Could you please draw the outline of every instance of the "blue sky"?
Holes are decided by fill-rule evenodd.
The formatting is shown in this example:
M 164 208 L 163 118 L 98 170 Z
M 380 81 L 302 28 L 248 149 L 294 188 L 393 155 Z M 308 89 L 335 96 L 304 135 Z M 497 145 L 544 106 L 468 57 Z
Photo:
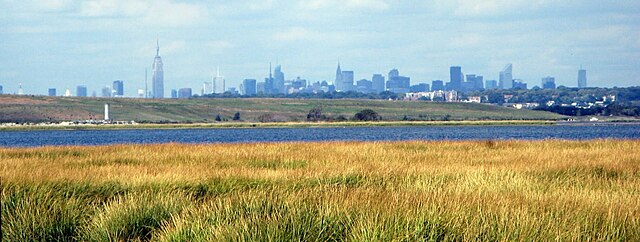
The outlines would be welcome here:
M 375 73 L 387 74 L 390 69 L 397 67 L 402 75 L 410 76 L 413 84 L 439 79 L 449 81 L 449 66 L 460 65 L 465 74 L 483 75 L 486 79 L 497 79 L 499 70 L 507 63 L 514 63 L 514 78 L 523 79 L 529 86 L 540 85 L 541 77 L 554 76 L 558 85 L 576 86 L 577 72 L 581 64 L 587 71 L 590 86 L 640 86 L 640 2 L 636 0 L 608 1 L 487 0 L 417 1 L 366 0 L 240 1 L 111 0 L 95 1 L 54 0 L 50 1 L 25 0 L 0 0 L 0 80 L 6 93 L 15 93 L 20 82 L 27 93 L 45 94 L 48 87 L 57 87 L 59 95 L 66 87 L 74 92 L 77 85 L 83 84 L 96 91 L 118 79 L 125 80 L 125 95 L 134 95 L 137 89 L 144 87 L 144 69 L 152 67 L 156 38 L 160 39 L 160 53 L 164 62 L 166 93 L 171 89 L 190 87 L 198 94 L 203 81 L 209 80 L 218 65 L 229 86 L 238 86 L 243 78 L 263 79 L 268 73 L 269 62 L 280 63 L 288 80 L 299 76 L 312 81 L 333 80 L 338 60 L 344 70 L 354 70 L 356 79 L 369 78 Z

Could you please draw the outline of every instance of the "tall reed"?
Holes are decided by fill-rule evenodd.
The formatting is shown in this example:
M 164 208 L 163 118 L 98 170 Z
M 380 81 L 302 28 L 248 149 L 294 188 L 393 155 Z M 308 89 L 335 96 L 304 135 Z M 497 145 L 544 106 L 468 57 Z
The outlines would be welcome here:
M 270 143 L 234 144 L 198 144 L 123 145 L 78 147 L 0 148 L 1 210 L 3 240 L 70 240 L 93 241 L 114 240 L 195 241 L 218 240 L 264 240 L 271 241 L 294 240 L 316 241 L 425 240 L 614 240 L 637 241 L 640 237 L 640 142 L 632 140 L 604 140 L 582 141 L 544 140 L 540 141 L 455 141 Z

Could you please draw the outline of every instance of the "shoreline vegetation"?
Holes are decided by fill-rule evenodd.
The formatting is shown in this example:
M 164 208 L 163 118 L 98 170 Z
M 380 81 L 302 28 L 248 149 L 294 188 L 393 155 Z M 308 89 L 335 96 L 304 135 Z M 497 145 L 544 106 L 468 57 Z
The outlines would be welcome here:
M 613 139 L 583 141 L 555 140 L 531 141 L 411 141 L 389 142 L 311 142 L 212 144 L 157 144 L 20 148 L 0 148 L 1 225 L 3 240 L 92 241 L 337 241 L 416 241 L 427 240 L 450 241 L 484 240 L 571 241 L 639 241 L 640 235 L 640 141 Z
M 539 120 L 475 120 L 473 121 L 356 121 L 334 122 L 267 122 L 263 123 L 259 122 L 231 122 L 209 123 L 167 123 L 163 124 L 159 123 L 126 123 L 122 124 L 110 123 L 86 124 L 21 124 L 0 126 L 0 131 L 17 131 L 40 130 L 106 130 L 129 129 L 203 129 L 226 128 L 320 128 L 351 127 L 379 127 L 416 126 L 478 126 L 509 125 L 555 125 L 559 121 Z
M 66 123 L 68 124 L 22 124 L 0 125 L 0 131 L 21 131 L 54 130 L 119 130 L 142 129 L 217 129 L 240 128 L 325 128 L 348 127 L 391 127 L 414 126 L 507 126 L 530 125 L 571 125 L 575 126 L 586 125 L 636 125 L 640 124 L 640 120 L 626 119 L 622 120 L 584 121 L 563 121 L 541 120 L 474 120 L 452 121 L 355 121 L 333 122 L 232 122 L 206 123 L 139 123 L 131 122 L 80 124 Z

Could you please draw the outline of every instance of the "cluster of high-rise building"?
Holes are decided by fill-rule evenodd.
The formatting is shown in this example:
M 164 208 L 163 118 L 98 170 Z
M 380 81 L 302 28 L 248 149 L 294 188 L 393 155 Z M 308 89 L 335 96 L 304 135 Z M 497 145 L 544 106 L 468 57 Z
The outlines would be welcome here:
M 102 88 L 100 97 L 124 97 L 124 81 L 120 80 L 114 81 L 112 86 L 106 86 Z M 76 88 L 76 92 L 75 96 L 81 97 L 85 97 L 89 96 L 88 89 L 86 85 L 78 85 Z M 56 88 L 48 88 L 47 96 L 57 96 L 58 93 Z M 66 89 L 63 96 L 72 96 L 70 89 Z M 95 90 L 91 96 L 96 97 L 98 96 Z
M 389 73 L 387 82 L 382 74 L 373 74 L 371 80 L 365 79 L 354 81 L 354 71 L 348 70 L 342 70 L 340 64 L 338 64 L 334 81 L 331 83 L 325 81 L 310 83 L 305 79 L 298 77 L 294 79 L 286 80 L 281 65 L 277 65 L 272 74 L 271 70 L 268 77 L 266 77 L 264 82 L 257 82 L 256 79 L 246 79 L 242 82 L 240 90 L 241 94 L 245 95 L 266 94 L 282 94 L 305 93 L 331 92 L 335 91 L 340 92 L 347 92 L 352 91 L 366 93 L 377 93 L 387 91 L 402 93 L 409 92 L 411 88 L 410 83 L 410 78 L 400 75 L 398 69 L 392 69 Z
M 371 80 L 363 79 L 356 81 L 352 70 L 343 70 L 339 62 L 332 83 L 325 81 L 310 82 L 299 77 L 287 81 L 281 65 L 277 65 L 272 69 L 269 64 L 269 76 L 260 81 L 253 79 L 244 79 L 240 85 L 239 90 L 235 88 L 227 88 L 225 78 L 221 76 L 218 68 L 216 75 L 212 77 L 211 81 L 204 82 L 201 91 L 202 95 L 230 92 L 246 95 L 267 94 L 265 95 L 282 94 L 332 92 L 347 92 L 351 91 L 365 93 L 378 93 L 386 91 L 397 93 L 409 93 L 446 91 L 467 92 L 489 89 L 527 89 L 527 84 L 522 80 L 513 78 L 513 64 L 507 64 L 498 74 L 498 80 L 484 80 L 483 75 L 471 74 L 463 74 L 461 66 L 451 66 L 449 72 L 449 83 L 441 80 L 433 80 L 431 84 L 423 83 L 412 85 L 410 77 L 400 75 L 399 70 L 395 68 L 389 71 L 387 76 L 380 74 L 373 74 Z M 159 54 L 159 40 L 156 46 L 156 53 L 152 66 L 151 90 L 148 91 L 146 69 L 145 73 L 145 89 L 138 89 L 137 97 L 164 98 L 164 78 L 162 58 Z M 116 80 L 109 86 L 102 87 L 101 97 L 124 97 L 124 81 Z M 193 95 L 192 88 L 171 89 L 171 98 L 187 98 Z M 556 89 L 555 78 L 551 76 L 542 78 L 540 89 Z M 577 83 L 579 88 L 587 88 L 587 80 L 586 71 L 581 67 L 578 71 Z M 76 89 L 76 96 L 84 97 L 88 95 L 87 85 L 79 85 Z M 54 96 L 58 94 L 56 88 L 49 88 L 47 95 Z M 70 90 L 66 89 L 63 96 L 71 96 Z M 22 94 L 22 88 L 20 84 L 18 94 Z M 0 85 L 0 95 L 4 90 Z M 92 96 L 97 96 L 95 90 Z
M 431 84 L 423 83 L 412 85 L 410 77 L 402 76 L 397 68 L 390 70 L 387 76 L 380 74 L 373 74 L 371 80 L 365 79 L 354 81 L 354 71 L 348 70 L 343 70 L 340 64 L 338 64 L 333 83 L 323 82 L 310 83 L 307 87 L 306 80 L 298 78 L 294 80 L 285 80 L 281 65 L 277 65 L 273 75 L 270 68 L 270 73 L 264 82 L 258 82 L 254 79 L 245 79 L 240 86 L 240 93 L 245 95 L 266 94 L 288 94 L 300 92 L 310 92 L 330 91 L 345 92 L 352 91 L 366 93 L 379 93 L 385 91 L 397 93 L 411 93 L 435 91 L 451 91 L 464 92 L 479 91 L 487 89 L 527 89 L 528 85 L 524 80 L 513 78 L 513 64 L 507 64 L 498 74 L 499 80 L 484 80 L 483 75 L 471 74 L 463 74 L 461 66 L 451 66 L 449 72 L 450 78 L 448 83 L 441 80 L 433 80 Z M 554 77 L 544 77 L 540 88 L 556 88 Z M 580 68 L 578 76 L 579 87 L 586 88 L 586 71 Z
M 462 92 L 476 91 L 490 89 L 528 89 L 527 83 L 520 79 L 513 78 L 513 65 L 509 63 L 499 72 L 499 77 L 498 81 L 494 80 L 487 80 L 483 82 L 483 76 L 474 74 L 463 75 L 461 67 L 455 66 L 450 67 L 450 81 L 444 85 L 441 80 L 434 80 L 432 83 L 432 91 L 443 90 L 450 90 Z M 550 76 L 549 76 L 542 78 L 542 80 L 540 88 L 547 89 L 556 89 L 555 78 Z M 578 72 L 578 87 L 583 88 L 587 87 L 586 70 L 581 68 Z
M 282 70 L 282 65 L 276 65 L 272 72 L 271 66 L 270 65 L 269 76 L 265 78 L 263 82 L 259 82 L 255 79 L 244 79 L 240 86 L 239 90 L 230 88 L 228 91 L 232 93 L 237 93 L 245 95 L 268 94 L 290 94 L 302 92 L 312 85 L 308 85 L 307 80 L 296 77 L 295 79 L 285 80 L 285 74 Z

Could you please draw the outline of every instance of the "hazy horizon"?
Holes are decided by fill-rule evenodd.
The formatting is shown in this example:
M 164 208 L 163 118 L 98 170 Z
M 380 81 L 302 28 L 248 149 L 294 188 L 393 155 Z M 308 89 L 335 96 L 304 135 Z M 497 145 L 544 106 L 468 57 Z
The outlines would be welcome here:
M 238 1 L 226 2 L 157 0 L 130 1 L 118 0 L 90 1 L 56 0 L 52 1 L 26 1 L 0 0 L 3 6 L 0 10 L 0 57 L 0 81 L 5 93 L 15 93 L 20 82 L 27 94 L 46 94 L 48 87 L 57 88 L 60 96 L 67 87 L 74 93 L 77 85 L 87 85 L 90 94 L 117 80 L 124 80 L 125 96 L 133 96 L 138 88 L 144 88 L 145 67 L 151 80 L 151 66 L 155 53 L 156 38 L 160 43 L 160 51 L 164 64 L 165 97 L 171 89 L 190 87 L 198 95 L 203 82 L 210 80 L 218 65 L 229 87 L 237 87 L 245 77 L 262 81 L 269 74 L 269 63 L 280 64 L 287 80 L 299 76 L 311 82 L 326 80 L 332 83 L 338 60 L 343 70 L 354 70 L 356 79 L 370 79 L 374 73 L 387 74 L 391 68 L 399 68 L 400 74 L 411 77 L 411 84 L 428 83 L 435 79 L 449 81 L 449 66 L 461 66 L 463 73 L 482 75 L 485 80 L 498 79 L 498 73 L 506 63 L 513 63 L 513 78 L 525 80 L 529 87 L 540 86 L 541 77 L 555 76 L 557 85 L 576 86 L 579 66 L 587 70 L 588 87 L 640 86 L 640 1 L 474 1 L 464 0 L 440 2 L 426 1 L 345 0 L 275 1 Z

